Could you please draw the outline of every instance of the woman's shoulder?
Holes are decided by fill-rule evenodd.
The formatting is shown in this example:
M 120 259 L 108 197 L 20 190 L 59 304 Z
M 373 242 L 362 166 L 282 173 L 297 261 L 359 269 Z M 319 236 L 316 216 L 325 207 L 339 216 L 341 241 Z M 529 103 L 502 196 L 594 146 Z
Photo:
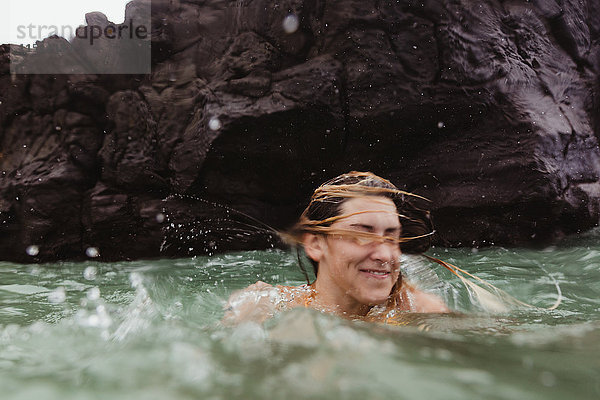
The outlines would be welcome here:
M 442 299 L 437 295 L 423 291 L 408 282 L 404 282 L 399 292 L 400 302 L 399 306 L 403 311 L 407 311 L 421 313 L 447 313 L 451 311 Z

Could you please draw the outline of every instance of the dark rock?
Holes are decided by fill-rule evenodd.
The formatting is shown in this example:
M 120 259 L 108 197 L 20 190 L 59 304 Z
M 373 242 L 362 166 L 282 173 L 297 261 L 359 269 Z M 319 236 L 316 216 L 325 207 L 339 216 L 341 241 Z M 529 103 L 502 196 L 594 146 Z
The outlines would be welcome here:
M 430 198 L 438 243 L 451 246 L 547 244 L 567 234 L 597 226 L 600 215 L 600 93 L 600 7 L 596 1 L 384 1 L 380 2 L 292 0 L 274 3 L 266 1 L 152 1 L 151 15 L 147 15 L 149 0 L 135 0 L 127 5 L 125 22 L 152 19 L 152 71 L 148 74 L 81 74 L 97 63 L 121 72 L 134 62 L 124 55 L 140 50 L 103 38 L 92 49 L 80 37 L 71 42 L 55 37 L 40 42 L 35 50 L 3 44 L 0 51 L 0 259 L 23 261 L 84 258 L 88 247 L 98 248 L 101 259 L 180 256 L 238 249 L 265 248 L 281 245 L 270 227 L 283 229 L 295 220 L 313 189 L 326 179 L 348 170 L 369 170 L 392 179 L 397 185 Z M 100 12 L 86 15 L 88 25 L 106 27 L 112 24 Z M 22 71 L 41 72 L 48 65 L 59 67 L 64 74 L 14 74 Z M 24 252 L 28 245 L 38 245 L 39 253 L 33 256 Z
M 107 111 L 108 117 L 114 124 L 111 132 L 105 136 L 103 146 L 98 152 L 102 165 L 102 181 L 112 187 L 125 188 L 130 192 L 146 192 L 167 190 L 167 185 L 165 181 L 160 175 L 155 159 L 156 138 L 155 133 L 156 125 L 146 103 L 141 101 L 142 97 L 137 92 L 123 91 L 113 94 L 107 103 Z

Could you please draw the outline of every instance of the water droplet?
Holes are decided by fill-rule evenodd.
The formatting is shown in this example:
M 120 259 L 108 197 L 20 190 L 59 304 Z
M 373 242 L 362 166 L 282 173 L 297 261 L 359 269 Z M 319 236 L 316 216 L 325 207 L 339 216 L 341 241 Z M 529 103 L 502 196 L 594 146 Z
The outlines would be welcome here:
M 98 315 L 92 314 L 94 315 L 90 315 L 87 320 L 87 324 L 90 326 L 95 327 L 99 326 L 100 319 Z
M 30 256 L 35 256 L 39 254 L 39 247 L 36 245 L 31 245 L 26 248 L 26 253 Z
M 523 366 L 527 369 L 532 369 L 534 365 L 533 359 L 531 357 L 527 356 L 525 356 L 524 358 L 523 356 L 522 362 Z
M 87 256 L 91 258 L 95 258 L 99 256 L 99 250 L 95 247 L 88 247 L 85 252 Z
M 285 32 L 289 34 L 296 32 L 299 26 L 299 21 L 297 16 L 293 14 L 290 14 L 285 17 L 283 21 L 282 26 Z
M 444 122 L 440 121 L 439 123 L 438 121 L 437 127 L 440 129 L 444 128 L 445 126 Z
M 91 300 L 92 301 L 98 300 L 100 297 L 100 289 L 97 287 L 93 287 L 89 289 L 86 294 L 87 299 Z
M 66 299 L 66 293 L 64 287 L 58 287 L 48 295 L 48 300 L 50 303 L 57 304 L 64 302 Z
M 84 269 L 83 275 L 86 280 L 95 280 L 97 275 L 97 268 L 93 266 L 90 266 Z M 87 255 L 87 250 L 86 253 Z
M 555 386 L 556 382 L 556 378 L 554 374 L 548 371 L 543 371 L 540 375 L 540 380 L 543 386 L 550 387 Z
M 165 215 L 162 213 L 158 213 L 155 218 L 157 223 L 163 223 L 165 219 Z
M 62 127 L 60 126 L 56 126 L 55 129 L 57 131 L 61 131 L 62 129 Z
M 223 126 L 218 118 L 213 116 L 213 117 L 210 118 L 208 125 L 210 129 L 214 131 L 218 130 Z

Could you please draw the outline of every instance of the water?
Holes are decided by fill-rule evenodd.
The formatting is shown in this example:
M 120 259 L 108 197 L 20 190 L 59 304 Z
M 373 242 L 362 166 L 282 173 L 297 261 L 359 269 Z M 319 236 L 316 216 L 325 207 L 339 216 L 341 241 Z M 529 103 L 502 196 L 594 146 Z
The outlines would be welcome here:
M 475 273 L 516 297 L 539 306 L 550 306 L 556 298 L 555 280 L 560 286 L 565 300 L 557 310 L 522 309 L 501 315 L 482 314 L 456 279 L 438 267 L 428 270 L 421 261 L 407 260 L 408 270 L 462 313 L 445 316 L 411 315 L 399 327 L 348 321 L 300 308 L 279 315 L 262 326 L 251 324 L 230 328 L 221 326 L 222 308 L 230 293 L 260 279 L 271 283 L 298 284 L 303 282 L 292 255 L 281 251 L 242 252 L 203 258 L 107 263 L 91 262 L 30 265 L 0 264 L 0 399 L 292 399 L 319 398 L 346 399 L 600 399 L 600 232 L 592 232 L 545 250 L 469 249 L 434 249 L 429 253 Z

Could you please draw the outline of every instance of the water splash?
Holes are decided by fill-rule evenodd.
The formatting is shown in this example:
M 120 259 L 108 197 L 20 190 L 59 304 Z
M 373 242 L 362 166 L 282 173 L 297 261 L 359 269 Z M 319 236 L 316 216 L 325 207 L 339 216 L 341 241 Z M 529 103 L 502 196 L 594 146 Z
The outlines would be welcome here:
M 129 276 L 131 287 L 135 289 L 135 297 L 124 314 L 126 317 L 119 325 L 111 336 L 115 340 L 122 341 L 131 335 L 149 328 L 152 319 L 156 312 L 153 302 L 149 295 L 144 283 L 144 276 L 138 272 L 132 272 Z
M 206 254 L 213 254 L 217 251 L 233 247 L 240 248 L 246 246 L 271 248 L 280 243 L 277 231 L 266 224 L 244 213 L 222 204 L 211 202 L 204 199 L 186 195 L 172 195 L 163 200 L 165 204 L 163 208 L 165 217 L 163 228 L 164 235 L 160 248 L 160 253 L 167 254 L 172 251 L 177 254 L 185 253 L 189 255 Z M 171 213 L 170 209 L 176 210 Z

